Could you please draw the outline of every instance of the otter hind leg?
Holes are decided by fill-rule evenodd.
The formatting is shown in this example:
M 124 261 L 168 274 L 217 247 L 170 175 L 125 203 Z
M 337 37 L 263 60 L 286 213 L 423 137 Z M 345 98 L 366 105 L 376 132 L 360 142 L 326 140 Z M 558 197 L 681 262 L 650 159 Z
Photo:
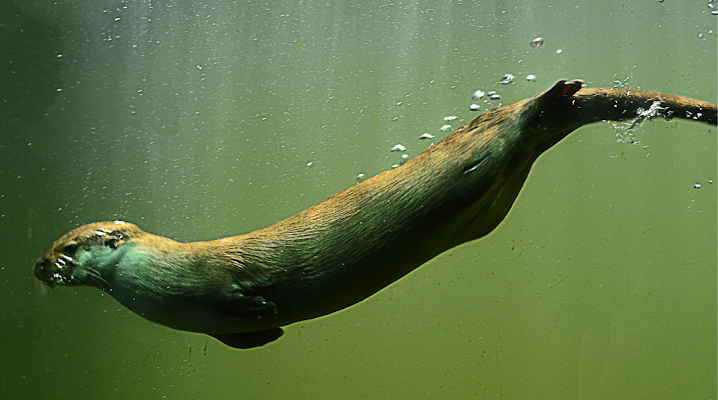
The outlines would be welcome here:
M 581 89 L 585 82 L 581 80 L 574 80 L 570 82 L 566 80 L 559 80 L 548 90 L 539 96 L 546 98 L 547 97 L 551 99 L 572 97 L 572 96 Z
M 281 337 L 284 333 L 283 329 L 279 328 L 253 332 L 248 332 L 224 334 L 209 334 L 228 346 L 239 349 L 248 349 L 262 346 L 276 340 Z

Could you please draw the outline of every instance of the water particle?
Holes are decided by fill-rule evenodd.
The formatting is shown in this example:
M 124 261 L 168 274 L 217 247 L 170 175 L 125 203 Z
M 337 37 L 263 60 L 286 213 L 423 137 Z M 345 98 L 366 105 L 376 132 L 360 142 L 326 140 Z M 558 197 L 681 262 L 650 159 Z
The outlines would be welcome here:
M 543 38 L 541 37 L 537 37 L 530 42 L 531 47 L 540 47 L 544 42 Z
M 562 52 L 561 48 L 560 50 L 559 48 L 557 51 L 556 49 L 556 54 L 561 54 Z
M 439 131 L 445 132 L 449 131 L 451 129 L 451 125 L 450 125 L 446 124 L 448 125 L 444 125 L 438 129 L 441 130 Z
M 471 104 L 469 107 L 470 110 L 473 111 L 479 111 L 480 107 L 478 104 Z
M 526 80 L 532 82 L 536 81 L 537 77 L 535 75 L 531 74 L 526 77 Z
M 313 162 L 310 162 L 305 165 L 308 167 L 309 167 L 313 165 Z
M 491 97 L 488 97 L 492 100 L 500 100 L 501 98 L 502 97 L 498 94 L 495 93 L 489 96 Z
M 444 117 L 444 120 L 447 121 L 452 121 L 458 119 L 458 117 L 456 116 L 448 116 Z
M 421 140 L 431 139 L 435 137 L 435 136 L 428 133 L 424 133 L 418 138 Z
M 694 185 L 694 188 L 699 189 L 703 186 L 702 185 L 698 183 Z

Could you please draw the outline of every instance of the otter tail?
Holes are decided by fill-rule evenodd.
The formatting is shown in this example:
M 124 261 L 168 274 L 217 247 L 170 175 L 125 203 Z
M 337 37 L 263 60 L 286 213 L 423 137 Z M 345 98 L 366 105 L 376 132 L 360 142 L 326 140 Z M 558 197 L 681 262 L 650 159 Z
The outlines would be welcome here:
M 630 89 L 600 88 L 581 88 L 570 99 L 580 121 L 585 124 L 602 120 L 610 120 L 617 121 L 633 119 L 649 119 L 660 117 L 667 119 L 676 118 L 696 121 L 716 125 L 718 113 L 716 104 L 687 97 L 658 92 Z

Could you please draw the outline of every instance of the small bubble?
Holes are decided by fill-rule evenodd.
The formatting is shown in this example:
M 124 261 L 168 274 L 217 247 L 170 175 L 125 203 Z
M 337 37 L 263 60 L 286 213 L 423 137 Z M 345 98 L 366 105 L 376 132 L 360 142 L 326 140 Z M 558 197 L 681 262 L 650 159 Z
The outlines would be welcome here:
M 540 47 L 544 42 L 543 38 L 541 37 L 537 37 L 530 42 L 531 47 Z
M 536 81 L 537 77 L 535 75 L 531 74 L 526 77 L 526 80 L 532 82 Z
M 117 17 L 113 20 L 116 22 L 120 21 L 120 17 Z
M 698 183 L 694 185 L 694 188 L 698 189 L 702 187 L 702 185 Z
M 562 52 L 561 48 L 560 50 L 559 48 L 557 51 L 556 49 L 556 54 L 561 54 Z
M 305 165 L 308 167 L 309 167 L 313 165 L 313 162 L 310 162 Z

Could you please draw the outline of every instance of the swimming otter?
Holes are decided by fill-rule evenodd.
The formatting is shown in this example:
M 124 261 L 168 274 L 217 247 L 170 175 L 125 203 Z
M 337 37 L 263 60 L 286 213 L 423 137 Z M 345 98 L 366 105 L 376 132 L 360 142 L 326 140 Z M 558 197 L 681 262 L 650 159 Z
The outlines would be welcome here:
M 235 348 L 254 348 L 275 340 L 283 334 L 282 326 L 335 312 L 365 299 L 446 250 L 490 233 L 505 218 L 537 157 L 575 129 L 599 120 L 621 120 L 659 115 L 716 124 L 716 104 L 658 92 L 604 88 L 582 88 L 583 81 L 560 81 L 547 91 L 532 98 L 486 112 L 402 166 L 380 174 L 339 193 L 294 216 L 255 232 L 211 241 L 183 243 L 145 232 L 133 224 L 124 222 L 98 222 L 76 228 L 60 238 L 34 265 L 33 275 L 48 285 L 88 285 L 98 287 L 144 318 L 172 328 L 208 334 Z

